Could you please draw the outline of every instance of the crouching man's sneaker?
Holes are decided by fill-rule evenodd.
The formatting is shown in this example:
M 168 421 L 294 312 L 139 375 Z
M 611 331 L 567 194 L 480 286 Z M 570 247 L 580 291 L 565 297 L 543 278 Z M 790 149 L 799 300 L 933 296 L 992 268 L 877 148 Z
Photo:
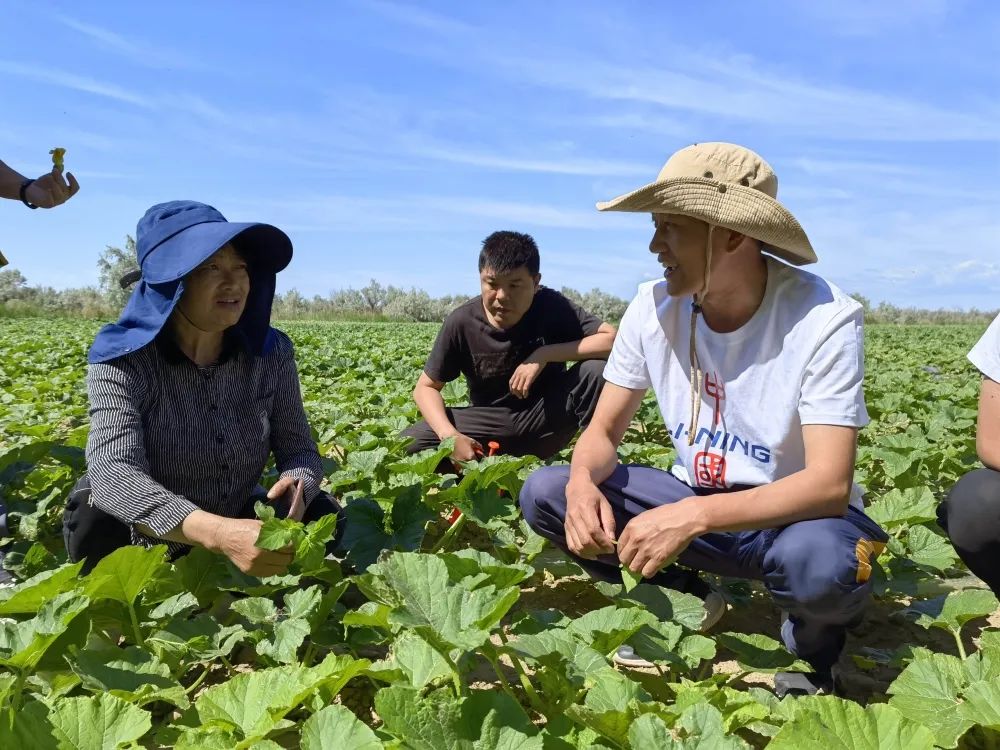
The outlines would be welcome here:
M 842 695 L 843 691 L 839 671 L 836 666 L 827 672 L 785 672 L 775 674 L 774 685 L 774 693 L 779 699 L 788 696 L 829 695 Z
M 704 598 L 705 615 L 698 632 L 706 632 L 716 625 L 728 609 L 725 599 L 719 593 L 712 591 Z M 655 666 L 653 663 L 637 655 L 631 646 L 624 644 L 618 648 L 613 658 L 614 663 L 624 667 L 641 668 L 651 668 Z

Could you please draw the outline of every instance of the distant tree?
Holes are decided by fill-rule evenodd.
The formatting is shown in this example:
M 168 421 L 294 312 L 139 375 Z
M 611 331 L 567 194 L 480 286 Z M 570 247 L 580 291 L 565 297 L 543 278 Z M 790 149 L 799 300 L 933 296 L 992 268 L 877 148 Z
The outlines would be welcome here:
M 387 296 L 388 290 L 380 285 L 375 279 L 371 279 L 369 285 L 361 289 L 360 293 L 369 312 L 373 314 L 377 314 L 381 312 L 387 301 Z
M 120 279 L 127 273 L 137 268 L 135 239 L 127 235 L 124 249 L 108 245 L 98 260 L 98 274 L 99 282 L 98 287 L 108 307 L 117 312 L 122 310 L 132 292 L 132 287 L 123 290 L 120 285 Z
M 0 270 L 0 304 L 7 302 L 8 300 L 19 299 L 24 295 L 27 289 L 27 280 L 20 271 L 14 269 Z

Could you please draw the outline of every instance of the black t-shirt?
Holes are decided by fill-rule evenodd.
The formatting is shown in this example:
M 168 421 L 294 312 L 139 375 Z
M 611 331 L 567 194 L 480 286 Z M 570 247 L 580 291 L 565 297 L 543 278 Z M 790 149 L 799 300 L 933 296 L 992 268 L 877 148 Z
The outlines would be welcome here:
M 497 329 L 488 322 L 481 297 L 476 297 L 452 311 L 445 320 L 423 370 L 432 379 L 439 382 L 450 382 L 462 374 L 466 376 L 472 406 L 503 406 L 518 409 L 530 406 L 560 372 L 565 370 L 565 363 L 549 363 L 532 385 L 527 399 L 520 399 L 510 394 L 509 381 L 515 369 L 540 346 L 575 341 L 596 333 L 603 321 L 581 308 L 559 293 L 546 287 L 540 287 L 533 299 L 531 307 L 520 321 L 510 329 Z

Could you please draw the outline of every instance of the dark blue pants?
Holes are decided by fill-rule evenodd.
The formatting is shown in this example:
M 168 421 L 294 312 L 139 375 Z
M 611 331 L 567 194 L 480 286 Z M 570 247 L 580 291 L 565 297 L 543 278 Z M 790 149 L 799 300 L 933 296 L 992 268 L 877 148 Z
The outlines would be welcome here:
M 778 606 L 789 615 L 781 630 L 785 647 L 820 671 L 828 670 L 837 660 L 844 645 L 846 627 L 860 619 L 871 595 L 869 546 L 860 541 L 884 543 L 888 536 L 862 512 L 852 507 L 844 516 L 801 521 L 781 528 L 706 534 L 696 538 L 679 557 L 678 562 L 687 567 L 724 576 L 762 581 Z M 620 466 L 600 487 L 611 505 L 619 535 L 631 519 L 647 510 L 707 492 L 688 486 L 667 472 L 643 466 Z M 569 477 L 568 466 L 548 466 L 533 473 L 523 486 L 519 501 L 526 520 L 535 531 L 567 551 L 564 524 L 566 506 L 565 487 Z M 615 555 L 605 555 L 594 561 L 574 559 L 595 577 L 620 583 L 620 563 Z M 677 577 L 669 568 L 650 582 L 669 586 Z
M 956 550 L 969 569 L 986 583 L 1000 597 L 1000 472 L 983 467 L 968 473 L 961 478 L 938 509 L 938 521 L 948 534 Z

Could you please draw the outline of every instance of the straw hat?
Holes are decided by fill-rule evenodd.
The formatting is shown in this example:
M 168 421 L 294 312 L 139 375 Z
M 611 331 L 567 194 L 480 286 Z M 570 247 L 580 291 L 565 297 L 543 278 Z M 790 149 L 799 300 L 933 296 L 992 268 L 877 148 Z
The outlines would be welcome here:
M 751 150 L 734 144 L 711 142 L 691 145 L 678 151 L 667 161 L 654 182 L 610 201 L 596 204 L 599 211 L 612 211 L 679 214 L 732 230 L 761 241 L 766 251 L 794 265 L 803 265 L 816 262 L 817 257 L 804 230 L 794 216 L 777 201 L 777 177 L 769 164 Z

